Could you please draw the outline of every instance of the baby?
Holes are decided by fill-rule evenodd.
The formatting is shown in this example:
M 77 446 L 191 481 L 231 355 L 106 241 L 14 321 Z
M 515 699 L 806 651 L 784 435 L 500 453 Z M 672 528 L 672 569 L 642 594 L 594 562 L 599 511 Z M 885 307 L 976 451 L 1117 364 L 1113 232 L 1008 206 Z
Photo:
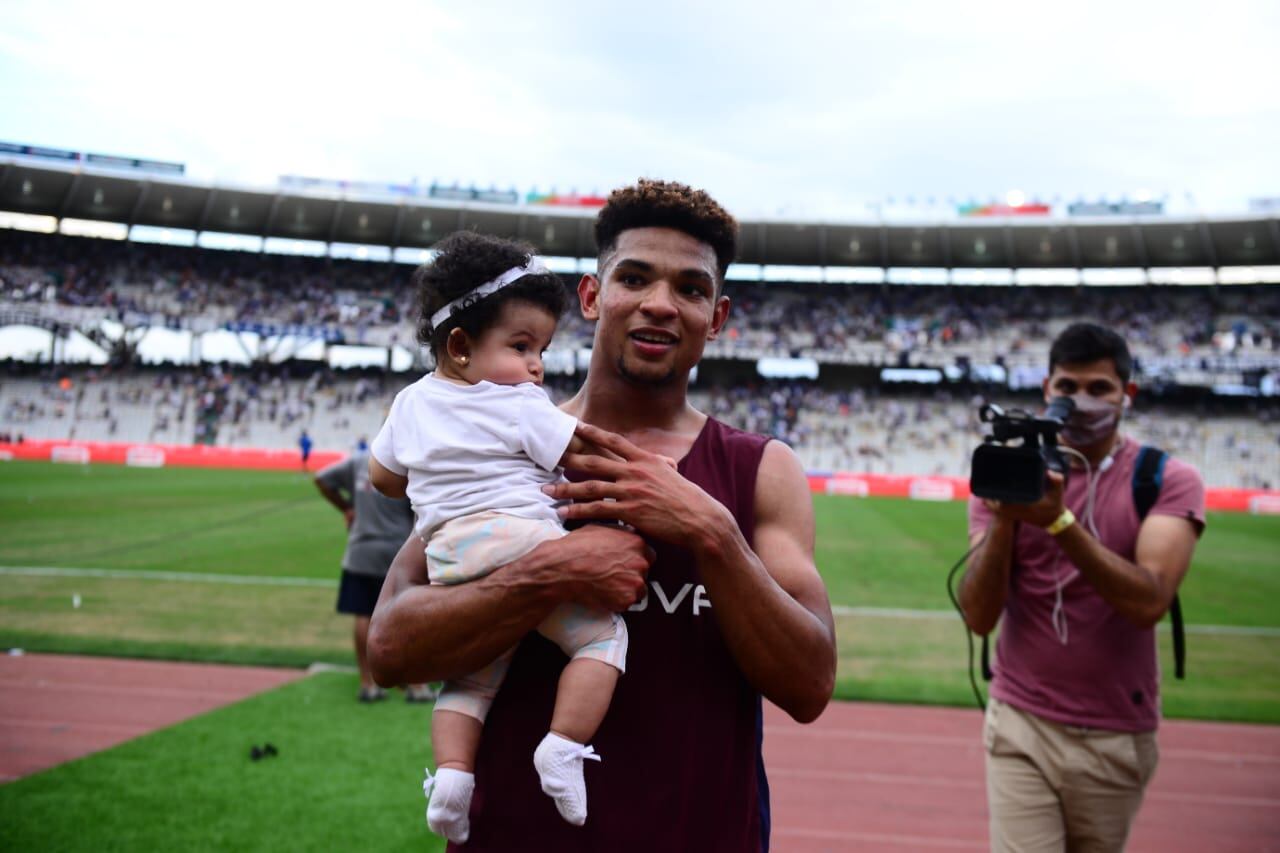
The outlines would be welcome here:
M 438 243 L 434 259 L 414 273 L 420 309 L 418 340 L 433 347 L 437 368 L 400 392 L 371 448 L 371 481 L 384 495 L 410 497 L 415 513 L 415 530 L 425 543 L 428 574 L 432 584 L 458 584 L 482 577 L 528 552 L 541 542 L 566 535 L 553 502 L 540 487 L 562 480 L 561 461 L 566 452 L 591 451 L 574 433 L 578 421 L 558 409 L 543 391 L 543 356 L 566 304 L 565 286 L 522 244 L 471 232 L 459 232 Z M 608 709 L 618 677 L 624 669 L 628 639 L 625 623 L 619 615 L 568 604 L 558 608 L 536 629 L 571 657 L 560 678 L 550 729 L 532 756 L 543 788 L 567 822 L 582 826 L 587 817 L 583 759 L 599 760 L 588 743 Z M 513 648 L 481 671 L 445 684 L 433 712 L 431 738 L 438 771 L 423 784 L 429 798 L 427 821 L 432 831 L 460 844 L 467 840 L 475 758 L 484 721 L 514 652 Z

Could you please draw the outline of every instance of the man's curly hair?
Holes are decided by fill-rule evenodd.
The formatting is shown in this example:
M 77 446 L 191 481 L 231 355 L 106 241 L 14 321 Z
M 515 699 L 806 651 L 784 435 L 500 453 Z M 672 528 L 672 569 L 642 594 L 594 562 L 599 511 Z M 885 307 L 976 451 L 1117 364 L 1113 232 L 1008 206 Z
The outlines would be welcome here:
M 594 231 L 600 266 L 615 247 L 618 235 L 626 230 L 645 227 L 665 227 L 675 229 L 711 246 L 716 256 L 720 280 L 723 281 L 728 267 L 735 259 L 738 231 L 738 222 L 706 192 L 681 183 L 641 178 L 635 185 L 614 190 L 597 216 Z
M 454 328 L 460 328 L 473 339 L 496 322 L 502 305 L 514 299 L 530 302 L 544 308 L 559 320 L 567 304 L 567 292 L 560 278 L 553 273 L 528 275 L 471 305 L 456 310 L 436 327 L 431 324 L 433 314 L 457 298 L 514 267 L 524 266 L 536 252 L 532 245 L 470 231 L 460 231 L 447 236 L 434 246 L 435 258 L 416 269 L 412 279 L 417 305 L 417 339 L 422 345 L 430 345 L 438 361 L 445 351 L 448 336 Z

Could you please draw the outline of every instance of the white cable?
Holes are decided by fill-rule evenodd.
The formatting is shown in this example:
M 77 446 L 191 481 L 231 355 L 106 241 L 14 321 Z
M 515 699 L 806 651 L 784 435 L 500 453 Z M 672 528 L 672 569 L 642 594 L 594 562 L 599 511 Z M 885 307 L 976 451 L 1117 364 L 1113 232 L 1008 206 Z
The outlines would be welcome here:
M 1087 482 L 1086 501 L 1084 515 L 1086 525 L 1096 538 L 1100 538 L 1096 526 L 1093 515 L 1096 498 L 1097 483 L 1105 469 L 1111 467 L 1104 461 L 1095 477 L 1089 460 L 1080 452 L 1070 447 L 1060 445 L 1059 449 L 1080 460 L 1085 467 Z
M 1098 483 L 1103 473 L 1112 467 L 1115 449 L 1101 462 L 1096 476 L 1093 472 L 1091 464 L 1086 456 L 1073 448 L 1059 444 L 1059 449 L 1080 460 L 1086 469 L 1087 485 L 1084 519 L 1086 525 L 1096 539 L 1101 540 L 1094 518 Z M 1078 569 L 1074 569 L 1064 578 L 1055 565 L 1055 600 L 1051 615 L 1051 622 L 1061 644 L 1067 646 L 1069 637 L 1068 623 L 1066 619 L 1062 592 L 1064 587 L 1078 576 Z

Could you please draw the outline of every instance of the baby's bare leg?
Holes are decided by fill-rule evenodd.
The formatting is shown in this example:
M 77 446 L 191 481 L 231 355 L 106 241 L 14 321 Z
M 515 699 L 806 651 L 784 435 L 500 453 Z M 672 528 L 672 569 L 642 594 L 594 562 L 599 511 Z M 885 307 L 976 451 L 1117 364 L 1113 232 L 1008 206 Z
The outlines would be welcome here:
M 551 724 L 551 731 L 572 741 L 586 744 L 594 735 L 608 710 L 620 672 L 617 668 L 599 660 L 588 658 L 576 658 L 566 665 L 559 680 L 557 696 Z
M 473 772 L 476 755 L 483 727 L 480 720 L 462 713 L 446 710 L 436 710 L 433 714 L 431 733 L 432 746 L 437 767 Z

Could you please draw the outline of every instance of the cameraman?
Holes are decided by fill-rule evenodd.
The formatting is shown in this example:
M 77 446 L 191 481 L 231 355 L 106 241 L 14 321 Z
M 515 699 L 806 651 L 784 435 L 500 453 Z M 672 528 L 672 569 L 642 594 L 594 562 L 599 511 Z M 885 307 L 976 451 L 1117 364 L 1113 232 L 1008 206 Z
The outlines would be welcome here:
M 1059 435 L 1071 468 L 1068 479 L 1050 471 L 1042 500 L 1024 505 L 970 499 L 970 544 L 987 537 L 971 558 L 958 595 L 968 628 L 985 636 L 1003 619 L 983 732 L 992 851 L 1121 850 L 1157 762 L 1156 731 L 1160 715 L 1154 627 L 1166 612 L 1188 568 L 1204 522 L 1204 486 L 1194 467 L 1168 458 L 1157 500 L 1141 523 L 1134 506 L 1133 477 L 1140 444 L 1118 432 L 1121 420 L 1138 388 L 1130 379 L 1133 361 L 1125 341 L 1112 330 L 1084 322 L 1067 327 L 1052 344 L 1044 397 L 1070 396 L 1077 406 Z

